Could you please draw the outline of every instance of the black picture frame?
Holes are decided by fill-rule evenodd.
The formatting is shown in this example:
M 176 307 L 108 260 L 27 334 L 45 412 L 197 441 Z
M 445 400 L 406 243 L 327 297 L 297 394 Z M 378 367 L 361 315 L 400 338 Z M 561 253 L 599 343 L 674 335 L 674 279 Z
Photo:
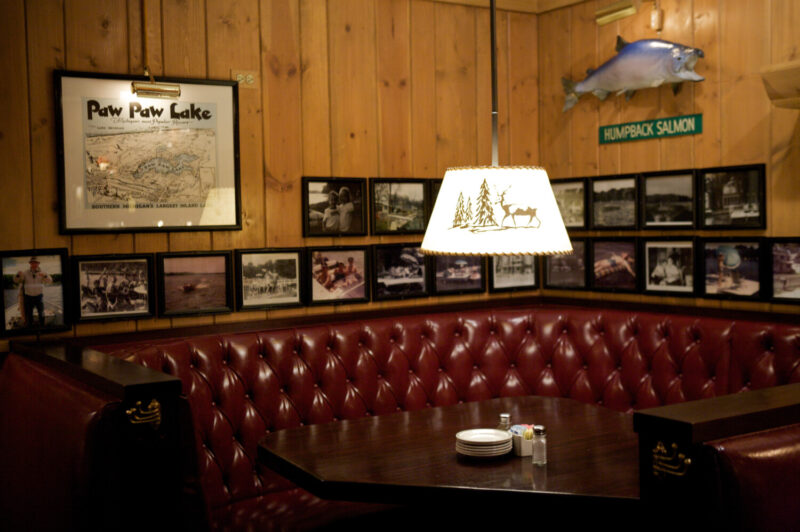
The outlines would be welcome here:
M 436 203 L 441 186 L 443 182 L 443 179 L 428 179 L 427 181 L 428 193 L 428 206 L 426 216 L 426 226 L 429 221 Z
M 539 288 L 539 261 L 537 256 L 529 255 L 503 255 L 489 257 L 489 263 L 488 267 L 489 279 L 488 285 L 490 293 L 510 292 L 528 290 L 535 290 Z
M 638 176 L 634 174 L 625 175 L 590 178 L 589 208 L 591 229 L 597 230 L 616 229 L 637 229 L 639 219 L 638 210 Z
M 433 293 L 439 295 L 447 295 L 481 293 L 486 292 L 486 261 L 481 256 L 434 255 L 433 259 L 432 274 L 432 285 Z
M 238 85 L 235 81 L 159 77 L 158 81 L 179 84 L 182 94 L 176 99 L 119 96 L 131 92 L 131 82 L 149 80 L 143 76 L 56 70 L 54 74 L 60 215 L 59 226 L 61 234 L 75 234 L 231 230 L 241 229 L 241 214 L 238 123 Z
M 589 189 L 588 185 L 589 181 L 587 178 L 577 178 L 575 179 L 560 179 L 551 181 L 551 186 L 565 225 L 568 231 L 579 231 L 586 230 L 588 226 L 589 205 L 588 201 Z
M 766 272 L 770 270 L 765 241 L 762 237 L 734 237 L 706 238 L 699 240 L 698 257 L 703 279 L 700 293 L 704 298 L 741 300 L 765 300 L 765 284 Z M 723 272 L 720 277 L 720 264 Z
M 696 212 L 696 187 L 694 170 L 686 170 L 662 172 L 651 172 L 640 175 L 640 210 L 641 217 L 640 228 L 646 230 L 686 230 L 695 228 Z
M 696 239 L 691 237 L 661 238 L 656 237 L 650 238 L 640 238 L 640 254 L 642 266 L 641 285 L 644 293 L 657 295 L 692 297 L 697 294 L 698 286 L 696 243 Z
M 322 236 L 362 236 L 367 235 L 367 180 L 363 178 L 302 177 L 302 181 L 303 237 Z M 349 201 L 342 203 L 340 197 L 346 189 Z M 347 219 L 348 226 L 345 230 L 340 226 L 342 218 Z M 329 201 L 336 201 L 335 206 L 329 205 Z M 329 198 L 323 201 L 323 196 Z
M 770 300 L 775 303 L 795 304 L 800 303 L 800 237 L 782 237 L 768 239 L 768 252 L 770 268 L 770 274 L 766 280 L 767 292 Z
M 371 178 L 369 182 L 370 218 L 370 230 L 372 235 L 405 234 L 424 234 L 427 224 L 429 208 L 429 187 L 426 179 L 402 178 Z
M 591 290 L 626 293 L 635 293 L 639 291 L 640 283 L 640 258 L 638 254 L 639 248 L 636 238 L 616 237 L 603 238 L 599 237 L 591 240 L 590 251 L 592 270 L 589 274 Z
M 150 254 L 105 254 L 71 256 L 71 268 L 72 288 L 71 299 L 72 313 L 75 322 L 84 322 L 122 320 L 154 317 L 156 308 L 154 256 Z
M 570 238 L 574 251 L 570 254 L 548 255 L 544 257 L 543 274 L 543 285 L 545 289 L 584 291 L 589 290 L 588 267 L 589 263 L 588 258 L 589 240 L 582 238 Z
M 333 246 L 308 248 L 306 261 L 307 301 L 309 305 L 350 304 L 370 301 L 370 254 L 366 246 Z
M 430 281 L 430 257 L 421 253 L 421 243 L 411 243 L 384 244 L 371 246 L 372 256 L 372 300 L 377 301 L 420 298 L 431 296 Z
M 234 309 L 232 255 L 230 251 L 205 251 L 203 252 L 162 252 L 157 254 L 158 302 L 158 316 L 167 317 L 231 313 Z
M 303 275 L 306 267 L 305 248 L 273 248 L 237 249 L 234 253 L 234 263 L 236 283 L 236 310 L 251 310 L 298 307 L 305 304 L 307 286 Z
M 69 310 L 69 294 L 65 288 L 69 278 L 69 266 L 66 248 L 42 248 L 40 249 L 6 250 L 0 251 L 0 264 L 3 274 L 3 300 L 2 311 L 3 325 L 0 331 L 0 336 L 37 335 L 69 330 L 71 321 Z M 42 285 L 41 300 L 34 294 L 29 294 L 27 299 L 24 293 L 25 281 L 30 278 Z M 35 273 L 27 274 L 33 271 L 33 258 L 39 260 Z M 30 323 L 27 318 L 25 309 L 30 309 Z M 37 286 L 32 291 L 39 291 Z M 39 321 L 38 325 L 32 322 Z
M 712 230 L 727 229 L 766 229 L 766 168 L 764 164 L 720 167 L 702 169 L 697 171 L 697 188 L 699 228 Z

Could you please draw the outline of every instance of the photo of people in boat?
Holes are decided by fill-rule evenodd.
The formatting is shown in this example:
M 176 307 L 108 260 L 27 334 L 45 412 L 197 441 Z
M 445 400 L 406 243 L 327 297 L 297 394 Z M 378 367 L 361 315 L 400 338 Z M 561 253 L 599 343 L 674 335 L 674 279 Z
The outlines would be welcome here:
M 58 254 L 38 254 L 34 255 L 35 251 L 17 255 L 7 255 L 2 258 L 4 307 L 4 331 L 16 331 L 21 332 L 65 327 L 62 256 Z
M 647 273 L 646 284 L 646 291 L 692 292 L 694 288 L 694 257 L 692 241 L 647 241 L 645 245 L 645 269 Z
M 310 264 L 311 270 L 312 302 L 347 300 L 364 300 L 369 298 L 365 276 L 367 261 L 366 248 L 339 248 L 337 249 L 320 249 L 312 250 Z
M 150 313 L 150 282 L 148 261 L 144 258 L 132 259 L 108 259 L 86 260 L 76 257 L 74 262 L 77 266 L 77 278 L 79 285 L 79 315 L 80 319 L 123 316 L 127 317 Z
M 485 287 L 484 262 L 481 257 L 469 256 L 436 255 L 435 260 L 435 289 L 437 293 L 454 293 L 483 291 Z
M 375 246 L 374 254 L 375 274 L 376 275 L 374 296 L 376 300 L 415 297 L 422 297 L 428 295 L 428 284 L 426 280 L 426 262 L 419 245 L 405 244 L 395 245 Z

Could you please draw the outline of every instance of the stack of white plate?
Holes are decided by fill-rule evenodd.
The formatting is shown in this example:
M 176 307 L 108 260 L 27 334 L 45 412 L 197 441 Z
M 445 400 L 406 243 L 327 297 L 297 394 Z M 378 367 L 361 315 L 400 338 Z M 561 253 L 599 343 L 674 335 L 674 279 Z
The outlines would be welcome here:
M 460 454 L 473 457 L 492 457 L 504 455 L 512 450 L 512 436 L 510 432 L 496 429 L 473 429 L 460 432 L 456 434 L 456 451 Z

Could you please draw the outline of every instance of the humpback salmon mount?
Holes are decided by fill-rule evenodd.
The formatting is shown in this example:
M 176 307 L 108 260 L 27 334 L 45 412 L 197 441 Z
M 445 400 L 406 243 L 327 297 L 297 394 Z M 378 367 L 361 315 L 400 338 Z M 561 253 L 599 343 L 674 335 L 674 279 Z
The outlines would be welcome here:
M 562 78 L 566 99 L 562 111 L 566 111 L 576 104 L 580 96 L 590 92 L 603 101 L 612 92 L 625 95 L 629 100 L 638 89 L 657 87 L 665 83 L 673 83 L 673 91 L 676 95 L 683 81 L 704 81 L 703 77 L 693 71 L 698 59 L 705 56 L 702 50 L 658 39 L 647 39 L 628 43 L 618 36 L 616 47 L 617 54 L 598 68 L 587 70 L 588 76 L 582 81 L 576 83 L 566 78 Z

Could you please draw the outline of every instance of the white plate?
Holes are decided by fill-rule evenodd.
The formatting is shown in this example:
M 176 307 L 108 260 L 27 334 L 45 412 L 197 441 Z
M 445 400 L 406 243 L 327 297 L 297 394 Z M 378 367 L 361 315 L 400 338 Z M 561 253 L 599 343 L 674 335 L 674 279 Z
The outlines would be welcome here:
M 456 433 L 456 440 L 467 445 L 478 446 L 488 446 L 502 444 L 511 442 L 512 436 L 510 432 L 496 429 L 470 429 Z
M 510 452 L 512 448 L 511 444 L 499 448 L 478 450 L 473 448 L 465 448 L 457 443 L 456 448 L 457 453 L 467 456 L 476 457 L 488 457 L 501 456 Z

